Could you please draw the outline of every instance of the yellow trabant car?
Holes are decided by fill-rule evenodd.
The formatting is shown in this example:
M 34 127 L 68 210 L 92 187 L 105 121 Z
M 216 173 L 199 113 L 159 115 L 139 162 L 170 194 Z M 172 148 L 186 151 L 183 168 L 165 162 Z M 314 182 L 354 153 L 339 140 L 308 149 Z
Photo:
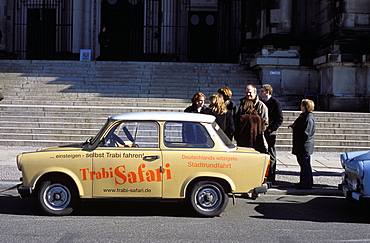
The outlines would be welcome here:
M 91 199 L 122 199 L 153 200 L 174 199 L 187 202 L 194 213 L 200 216 L 211 217 L 219 215 L 226 207 L 230 196 L 237 194 L 246 194 L 253 198 L 268 190 L 264 183 L 269 161 L 269 155 L 260 153 L 250 148 L 236 147 L 227 137 L 216 123 L 213 116 L 200 114 L 176 112 L 137 112 L 111 116 L 96 136 L 83 143 L 39 149 L 35 152 L 25 152 L 17 156 L 17 165 L 22 174 L 21 183 L 18 187 L 18 191 L 21 196 L 36 196 L 39 204 L 45 213 L 52 215 L 69 215 L 80 200 Z

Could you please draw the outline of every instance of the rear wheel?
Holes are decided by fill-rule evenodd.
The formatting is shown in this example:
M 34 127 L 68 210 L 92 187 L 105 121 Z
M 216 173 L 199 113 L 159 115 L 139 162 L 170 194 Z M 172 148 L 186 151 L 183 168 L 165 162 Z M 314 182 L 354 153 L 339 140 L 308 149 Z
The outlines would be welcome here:
M 39 188 L 38 193 L 38 201 L 41 208 L 44 212 L 50 215 L 62 216 L 71 214 L 73 210 L 77 203 L 77 190 L 75 186 L 72 182 L 66 180 L 52 181 L 47 180 L 47 181 L 42 182 Z
M 228 203 L 228 196 L 225 192 L 223 188 L 219 183 L 211 181 L 202 181 L 196 183 L 192 188 L 188 197 L 190 206 L 193 211 L 198 215 L 206 217 L 214 217 L 219 215 L 223 212 L 226 207 Z

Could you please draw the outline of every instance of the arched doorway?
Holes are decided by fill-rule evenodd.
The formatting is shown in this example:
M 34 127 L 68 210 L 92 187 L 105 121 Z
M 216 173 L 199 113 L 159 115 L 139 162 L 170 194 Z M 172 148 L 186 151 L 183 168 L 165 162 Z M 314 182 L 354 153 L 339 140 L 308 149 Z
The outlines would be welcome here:
M 217 12 L 209 12 L 193 11 L 189 13 L 189 43 L 189 61 L 204 62 L 217 62 Z

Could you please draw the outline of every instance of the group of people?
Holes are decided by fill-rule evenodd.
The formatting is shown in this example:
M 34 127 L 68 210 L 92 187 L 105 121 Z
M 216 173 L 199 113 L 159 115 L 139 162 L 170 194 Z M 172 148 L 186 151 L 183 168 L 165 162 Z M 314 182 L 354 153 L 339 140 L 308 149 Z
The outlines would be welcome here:
M 271 184 L 275 184 L 276 180 L 276 151 L 275 147 L 276 139 L 276 132 L 283 122 L 283 114 L 280 102 L 272 96 L 273 90 L 272 86 L 268 84 L 263 84 L 260 90 L 261 101 L 257 94 L 257 89 L 254 85 L 248 84 L 245 89 L 245 97 L 240 99 L 240 104 L 236 105 L 232 100 L 232 91 L 227 87 L 220 88 L 217 92 L 209 97 L 209 105 L 205 107 L 206 97 L 202 92 L 195 93 L 191 99 L 192 105 L 186 108 L 185 112 L 209 114 L 216 117 L 216 122 L 229 138 L 231 140 L 235 139 L 238 146 L 247 147 L 251 147 L 260 152 L 270 154 L 270 166 L 267 181 Z M 296 186 L 297 189 L 311 189 L 313 185 L 313 180 L 310 157 L 313 152 L 314 144 L 315 122 L 312 112 L 314 109 L 314 102 L 308 99 L 301 100 L 301 115 L 288 127 L 293 129 L 293 148 L 292 153 L 296 155 L 299 164 L 301 168 L 300 181 Z

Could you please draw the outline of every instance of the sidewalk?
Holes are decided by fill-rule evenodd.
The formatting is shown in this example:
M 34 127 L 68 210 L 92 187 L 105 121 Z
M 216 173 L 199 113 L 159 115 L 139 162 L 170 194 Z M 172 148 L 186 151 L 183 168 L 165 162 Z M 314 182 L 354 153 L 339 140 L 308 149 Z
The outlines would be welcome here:
M 277 183 L 268 190 L 267 194 L 277 194 L 286 195 L 291 194 L 300 195 L 342 195 L 341 191 L 337 190 L 337 186 L 341 181 L 341 174 L 343 170 L 340 163 L 340 153 L 314 153 L 311 160 L 314 178 L 314 188 L 310 190 L 298 190 L 294 188 L 294 183 L 299 183 L 299 172 L 300 168 L 296 160 L 296 157 L 289 152 L 281 152 L 277 151 L 277 158 L 278 162 L 277 167 Z M 0 146 L 0 191 L 13 187 L 20 183 L 21 172 L 16 168 L 16 157 L 19 153 L 31 151 L 35 151 L 36 147 L 14 147 Z
M 288 152 L 277 152 L 277 183 L 270 188 L 267 194 L 286 194 L 319 195 L 334 195 L 343 196 L 342 192 L 338 189 L 338 185 L 341 181 L 342 172 L 344 171 L 340 162 L 340 153 L 333 153 L 325 152 L 315 153 L 312 155 L 311 162 L 314 180 L 314 187 L 310 190 L 296 190 L 294 184 L 299 182 L 299 176 L 300 168 L 296 159 L 296 156 Z

